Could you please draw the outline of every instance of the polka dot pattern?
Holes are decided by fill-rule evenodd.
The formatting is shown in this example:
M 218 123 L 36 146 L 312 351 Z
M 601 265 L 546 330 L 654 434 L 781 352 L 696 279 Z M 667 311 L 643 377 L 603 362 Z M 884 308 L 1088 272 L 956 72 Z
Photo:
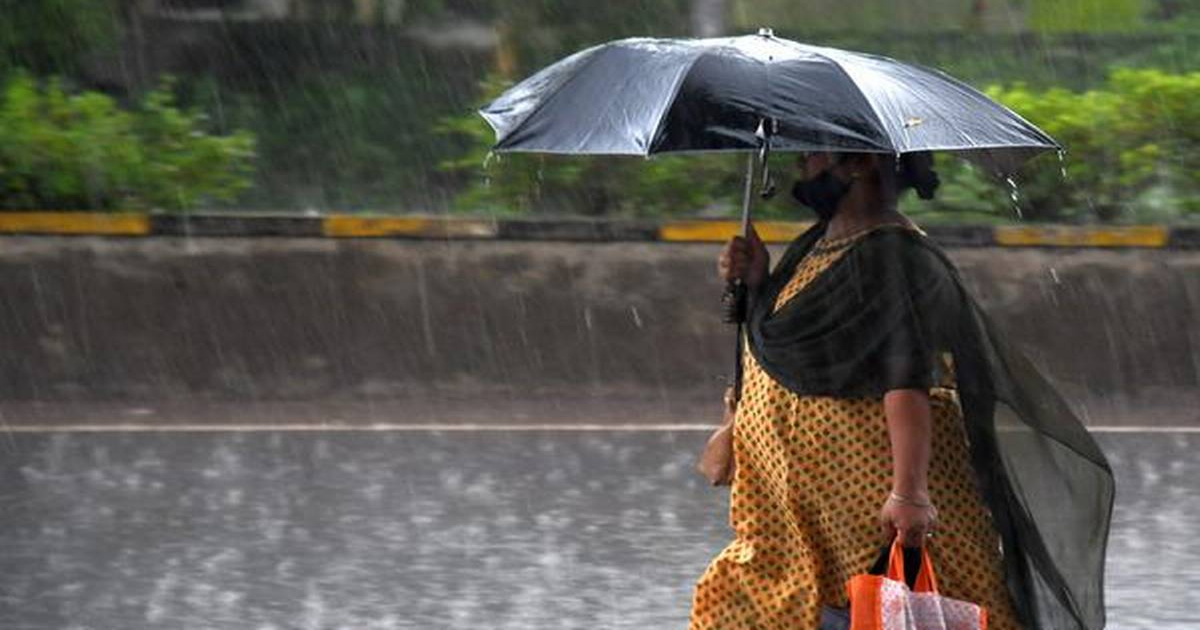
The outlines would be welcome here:
M 747 351 L 744 355 L 743 394 L 735 420 L 734 448 L 737 466 L 731 485 L 729 523 L 736 536 L 709 564 L 695 586 L 688 630 L 817 630 L 823 605 L 846 607 L 845 582 L 854 574 L 869 570 L 883 545 L 877 516 L 892 486 L 890 444 L 882 398 L 842 398 L 796 395 L 771 378 Z M 953 385 L 953 364 L 946 355 L 941 366 L 942 381 L 930 391 L 934 438 L 928 479 L 930 495 L 939 510 L 939 528 L 929 547 L 942 595 L 977 603 L 987 608 L 991 630 L 1019 630 L 1003 580 L 999 539 L 974 483 L 959 403 Z M 819 241 L 801 263 L 773 306 L 777 310 L 847 251 L 864 233 L 833 241 Z

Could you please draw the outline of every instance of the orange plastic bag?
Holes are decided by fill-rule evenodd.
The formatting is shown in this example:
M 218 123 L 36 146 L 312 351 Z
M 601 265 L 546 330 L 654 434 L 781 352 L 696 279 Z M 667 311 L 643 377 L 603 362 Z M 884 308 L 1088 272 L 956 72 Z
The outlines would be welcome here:
M 936 579 L 927 549 L 922 547 L 920 571 L 911 590 L 905 582 L 904 562 L 901 544 L 898 539 L 892 545 L 886 575 L 859 574 L 852 577 L 846 585 L 850 603 L 850 630 L 987 630 L 987 610 L 974 603 L 945 597 L 938 594 Z

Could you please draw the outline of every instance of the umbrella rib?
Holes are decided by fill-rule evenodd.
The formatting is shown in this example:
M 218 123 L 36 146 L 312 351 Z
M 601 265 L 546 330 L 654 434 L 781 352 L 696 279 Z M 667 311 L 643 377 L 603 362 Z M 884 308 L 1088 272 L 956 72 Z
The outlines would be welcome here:
M 682 78 L 686 76 L 699 58 L 704 53 L 699 53 L 688 64 L 687 69 L 681 74 L 681 78 L 672 89 L 670 99 L 666 101 L 664 112 L 659 115 L 654 134 L 647 140 L 646 145 L 641 151 L 640 155 L 649 156 L 649 149 L 654 139 L 658 134 L 662 123 L 665 119 L 670 107 L 683 83 Z M 594 135 L 600 131 L 595 127 L 591 127 L 580 144 L 586 146 Z M 602 114 L 605 114 L 618 102 L 614 99 L 608 101 Z M 618 88 L 614 87 L 614 91 L 618 93 L 627 86 L 631 78 L 627 76 L 624 83 Z
M 913 91 L 913 95 L 926 107 L 928 112 L 932 113 L 942 120 L 945 125 L 949 128 L 963 141 L 965 145 L 973 147 L 971 140 L 969 135 L 956 125 L 951 122 L 934 107 L 930 104 L 926 96 L 921 91 Z M 974 97 L 970 90 L 964 90 L 964 87 L 969 88 L 970 86 L 959 85 L 951 83 L 951 85 L 956 89 L 970 96 Z
M 822 53 L 819 46 L 803 46 L 789 40 L 781 40 L 793 48 L 808 52 L 827 60 L 843 73 L 871 109 L 882 129 L 886 129 L 884 122 L 874 104 L 858 86 L 844 66 L 835 56 Z M 948 83 L 955 88 L 968 94 L 982 94 L 978 89 L 935 68 L 928 68 L 915 64 L 903 64 L 914 69 L 927 72 Z M 1026 129 L 1035 130 L 1036 134 L 1057 148 L 1061 148 L 1060 145 L 1022 117 L 1000 103 L 995 104 L 1025 125 Z M 985 150 L 996 148 L 1000 149 L 1009 148 L 1015 145 L 976 146 L 968 142 L 967 146 L 945 148 L 940 150 Z M 966 138 L 965 133 L 954 125 L 947 123 L 947 127 L 960 137 Z M 1031 147 L 1046 148 L 1035 144 L 1030 144 Z M 891 151 L 898 152 L 898 148 L 892 146 Z M 916 97 L 925 100 L 919 93 Z M 935 147 L 926 150 L 939 150 Z
M 918 64 L 907 64 L 910 66 L 928 72 L 954 86 L 958 89 L 976 93 L 984 97 L 988 101 L 1003 110 L 1010 116 L 1021 122 L 1025 127 L 1026 131 L 1041 138 L 1043 142 L 1050 144 L 1055 148 L 1062 149 L 1061 145 L 1038 127 L 1007 106 L 989 97 L 981 90 L 935 67 Z
M 531 119 L 551 100 L 569 84 L 576 80 L 583 72 L 588 67 L 595 62 L 598 57 L 611 47 L 607 44 L 602 44 L 594 47 L 596 51 L 588 57 L 580 67 L 554 89 L 551 93 L 547 95 L 524 117 L 517 124 L 513 125 L 507 134 L 496 144 L 501 144 L 515 133 Z M 483 116 L 492 127 L 495 132 L 495 127 L 487 117 Z
M 821 48 L 816 46 L 802 47 L 790 40 L 782 39 L 781 41 L 793 48 L 816 55 L 832 63 L 835 68 L 844 75 L 870 109 L 876 120 L 879 130 L 883 132 L 884 137 L 890 139 L 889 135 L 886 132 L 886 127 L 883 120 L 875 106 L 861 89 L 847 70 L 842 65 L 839 61 L 832 56 L 819 52 Z M 896 146 L 889 146 L 888 149 L 893 153 L 897 151 Z
M 675 101 L 678 97 L 684 83 L 698 62 L 705 54 L 701 49 L 690 61 L 686 70 L 681 73 L 675 84 L 672 88 L 663 110 L 656 122 L 655 132 L 650 136 L 643 155 L 648 156 L 652 154 L 652 150 L 664 130 L 666 122 Z
M 996 106 L 1013 116 L 1030 127 L 1027 122 L 1022 119 L 1009 109 L 1000 104 L 995 102 L 990 99 L 978 89 L 943 72 L 921 66 L 909 64 L 914 70 L 927 72 L 936 78 L 945 82 L 956 90 L 976 100 L 982 96 L 985 104 Z M 969 135 L 957 126 L 947 121 L 946 126 L 954 131 L 957 136 L 962 139 L 967 148 L 974 150 L 987 150 L 983 147 L 978 147 L 972 143 Z M 918 92 L 914 95 L 924 103 L 929 103 L 923 94 Z M 936 108 L 929 106 L 928 111 L 935 112 Z M 945 121 L 946 117 L 938 115 Z

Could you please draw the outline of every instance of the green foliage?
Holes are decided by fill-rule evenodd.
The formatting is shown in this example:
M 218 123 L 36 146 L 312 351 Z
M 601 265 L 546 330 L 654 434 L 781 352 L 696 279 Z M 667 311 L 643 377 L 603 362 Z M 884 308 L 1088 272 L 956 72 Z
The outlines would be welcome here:
M 111 97 L 95 92 L 68 94 L 59 79 L 50 79 L 43 87 L 25 73 L 17 73 L 6 83 L 0 103 L 0 167 L 0 207 L 11 209 L 145 209 L 186 210 L 208 200 L 231 200 L 249 184 L 254 146 L 253 136 L 244 130 L 227 137 L 211 136 L 203 130 L 204 115 L 194 112 L 183 112 L 174 107 L 170 79 L 147 94 L 136 111 L 123 110 Z
M 1024 219 L 1076 222 L 1169 222 L 1200 218 L 1200 107 L 1200 73 L 1174 75 L 1155 70 L 1115 69 L 1104 88 L 1075 93 L 1058 87 L 1038 91 L 1019 83 L 1008 87 L 994 86 L 986 92 L 1047 132 L 1069 150 L 1061 163 L 1053 154 L 1032 160 L 1017 179 L 1017 210 Z M 965 164 L 942 162 L 942 176 L 946 184 L 936 207 L 945 210 L 958 206 L 965 210 L 1004 216 L 1014 213 L 1014 204 L 1003 194 L 988 193 L 985 180 Z
M 456 178 L 435 169 L 437 163 L 468 149 L 461 141 L 433 134 L 432 125 L 448 110 L 458 110 L 469 97 L 457 93 L 468 89 L 448 81 L 430 81 L 429 74 L 438 74 L 442 68 L 418 56 L 410 64 L 367 71 L 310 71 L 276 81 L 268 91 L 227 86 L 215 79 L 192 80 L 185 87 L 184 101 L 216 115 L 221 126 L 254 129 L 262 164 L 253 187 L 238 199 L 239 208 L 308 208 L 352 212 L 367 209 L 375 211 L 427 210 L 447 205 L 448 190 L 459 187 Z
M 1181 32 L 1194 33 L 1200 30 L 1200 5 L 1192 0 L 1154 0 L 1152 9 L 1149 15 L 1152 27 L 1158 32 Z
M 193 209 L 200 201 L 231 201 L 250 184 L 254 170 L 255 138 L 250 132 L 239 130 L 228 136 L 211 135 L 203 130 L 207 115 L 193 111 L 182 111 L 176 108 L 171 90 L 173 79 L 166 78 L 160 88 L 146 93 L 137 117 L 136 134 L 143 157 L 139 194 L 152 206 L 173 210 Z
M 88 54 L 111 49 L 115 45 L 118 31 L 113 13 L 118 10 L 122 0 L 0 0 L 0 69 L 0 77 L 18 68 L 28 68 L 40 73 L 73 73 L 79 69 L 83 57 Z
M 1040 32 L 1114 32 L 1135 30 L 1143 25 L 1147 9 L 1145 0 L 1032 0 L 1029 21 L 1030 28 Z
M 925 0 L 921 2 L 896 2 L 892 0 L 859 0 L 853 3 L 840 0 L 806 0 L 801 6 L 794 0 L 728 0 L 731 6 L 731 16 L 741 31 L 751 31 L 761 26 L 771 26 L 777 31 L 801 28 L 806 30 L 867 32 L 892 31 L 944 31 L 961 27 L 968 21 L 971 3 L 960 0 Z

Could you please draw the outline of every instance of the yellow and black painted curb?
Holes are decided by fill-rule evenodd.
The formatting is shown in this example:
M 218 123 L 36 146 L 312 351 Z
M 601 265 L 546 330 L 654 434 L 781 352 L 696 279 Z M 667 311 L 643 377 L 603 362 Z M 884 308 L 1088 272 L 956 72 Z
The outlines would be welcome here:
M 127 213 L 52 212 L 0 212 L 0 234 L 94 235 L 121 236 L 143 236 L 151 233 L 151 216 L 142 214 Z
M 352 214 L 310 215 L 282 214 L 155 214 L 68 212 L 0 212 L 0 235 L 35 235 L 137 237 L 153 236 L 371 238 L 461 240 L 467 239 L 602 242 L 677 242 L 722 243 L 740 232 L 740 222 L 732 220 L 546 219 L 501 219 L 408 215 L 375 216 Z M 1019 225 L 937 225 L 924 228 L 933 239 L 948 247 L 1156 248 L 1200 249 L 1200 227 L 1180 227 L 1157 225 L 1111 226 Z M 758 235 L 768 243 L 788 243 L 812 223 L 762 220 L 754 223 Z

